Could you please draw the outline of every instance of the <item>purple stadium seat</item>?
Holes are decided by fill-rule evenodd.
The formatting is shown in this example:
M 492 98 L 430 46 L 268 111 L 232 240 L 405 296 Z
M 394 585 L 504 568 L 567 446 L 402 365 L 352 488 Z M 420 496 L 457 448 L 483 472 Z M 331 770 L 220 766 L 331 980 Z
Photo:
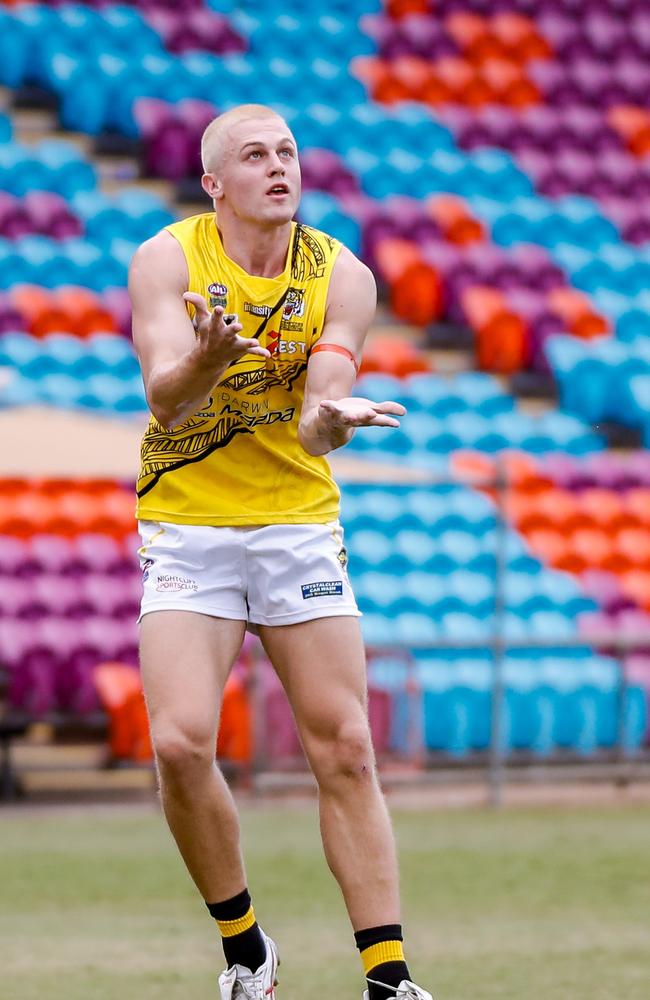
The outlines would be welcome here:
M 176 110 L 176 117 L 183 122 L 191 138 L 192 146 L 188 168 L 190 173 L 199 176 L 203 173 L 200 149 L 200 145 L 203 132 L 210 122 L 218 115 L 219 111 L 213 103 L 200 99 L 188 98 L 177 103 Z
M 142 589 L 139 574 L 135 573 L 118 578 L 110 575 L 100 575 L 96 573 L 86 576 L 84 583 L 84 596 L 96 615 L 102 615 L 117 618 L 135 620 L 139 613 Z
M 115 539 L 107 535 L 92 533 L 85 533 L 75 537 L 73 557 L 80 571 L 89 574 L 96 573 L 103 574 L 120 573 L 132 572 L 132 563 L 128 563 L 119 542 Z
M 265 752 L 272 761 L 290 760 L 302 757 L 302 750 L 292 712 L 283 688 L 277 676 L 268 662 L 263 661 L 258 664 L 255 676 L 263 707 L 262 721 L 263 725 L 262 740 Z
M 624 490 L 637 485 L 637 481 L 628 468 L 626 460 L 619 455 L 606 451 L 602 451 L 589 456 L 584 460 L 584 469 L 593 475 L 597 485 L 604 488 L 616 490 Z
M 581 573 L 581 581 L 583 589 L 586 595 L 593 598 L 608 615 L 615 615 L 624 609 L 634 607 L 634 602 L 624 593 L 616 576 L 604 571 L 591 569 Z
M 22 619 L 32 621 L 46 616 L 49 612 L 48 605 L 41 595 L 35 592 L 34 583 L 35 578 L 31 579 L 26 579 L 15 576 L 4 580 L 0 592 L 0 617 L 7 619 Z
M 140 98 L 134 104 L 134 116 L 145 144 L 144 169 L 146 174 L 176 181 L 188 175 L 193 139 L 185 123 L 176 116 L 175 108 L 162 100 L 151 98 Z
M 552 260 L 547 250 L 541 246 L 529 243 L 520 243 L 510 248 L 509 256 L 522 278 L 522 283 L 533 290 L 538 289 L 544 291 L 567 284 L 562 270 Z
M 106 289 L 101 293 L 101 297 L 103 304 L 113 316 L 119 330 L 122 335 L 130 339 L 132 334 L 132 315 L 130 299 L 126 288 L 113 287 Z
M 388 749 L 390 737 L 392 720 L 392 703 L 391 696 L 388 691 L 370 686 L 368 692 L 368 705 L 369 719 L 373 742 L 377 754 L 383 753 Z
M 8 704 L 38 719 L 57 708 L 56 688 L 56 675 L 59 663 L 58 655 L 49 638 L 34 622 L 21 620 L 3 622 L 0 643 L 0 661 L 9 668 Z
M 329 192 L 338 197 L 359 192 L 359 182 L 355 175 L 347 169 L 337 154 L 329 150 L 312 148 L 305 151 L 301 158 L 302 185 L 305 190 L 313 189 Z
M 18 199 L 12 195 L 0 190 L 0 237 L 7 239 L 16 239 L 34 233 L 34 228 L 22 199 Z
M 43 191 L 36 191 L 27 193 L 24 199 L 24 204 L 34 231 L 51 237 L 60 240 L 83 235 L 83 226 L 80 220 L 73 214 L 64 198 L 56 193 Z
M 43 574 L 34 578 L 30 583 L 33 600 L 46 607 L 48 616 L 59 617 L 81 618 L 90 613 L 93 605 L 84 597 L 83 584 L 79 577 Z
M 627 473 L 634 479 L 634 485 L 641 486 L 650 486 L 650 451 L 639 451 L 628 456 L 625 464 Z
M 42 534 L 32 536 L 29 545 L 30 557 L 37 567 L 39 573 L 62 574 L 66 573 L 73 558 L 73 548 L 70 540 L 62 536 Z
M 401 18 L 399 22 L 399 28 L 401 36 L 410 46 L 410 53 L 433 60 L 449 55 L 458 55 L 458 46 L 448 33 L 437 14 L 427 13 L 429 14 L 414 14 Z
M 514 152 L 518 152 L 532 148 L 547 151 L 555 149 L 560 128 L 559 117 L 556 110 L 544 105 L 534 105 L 524 109 L 514 120 L 509 131 L 509 140 L 508 147 Z
M 547 103 L 555 105 L 567 105 L 583 103 L 579 87 L 569 79 L 565 68 L 559 62 L 536 60 L 530 63 L 527 68 L 527 75 L 538 87 L 542 91 Z
M 14 577 L 22 575 L 22 567 L 24 566 L 29 550 L 28 544 L 21 539 L 10 536 L 0 536 L 0 577 Z
M 20 313 L 14 308 L 9 299 L 8 293 L 0 291 L 0 334 L 7 332 L 20 331 L 25 329 L 25 321 Z
M 210 10 L 197 7 L 183 9 L 183 4 L 179 3 L 176 7 L 164 9 L 159 5 L 148 7 L 146 14 L 147 19 L 151 25 L 160 35 L 166 47 L 170 52 L 179 53 L 198 49 L 222 55 L 230 53 L 245 52 L 246 42 L 234 29 L 225 17 Z

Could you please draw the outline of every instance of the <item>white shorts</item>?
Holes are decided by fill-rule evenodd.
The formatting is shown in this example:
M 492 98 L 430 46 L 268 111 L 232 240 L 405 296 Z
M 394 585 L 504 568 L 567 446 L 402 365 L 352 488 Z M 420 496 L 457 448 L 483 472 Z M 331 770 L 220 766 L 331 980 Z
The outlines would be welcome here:
M 360 616 L 347 574 L 347 556 L 343 541 L 343 531 L 338 521 L 325 524 L 281 524 L 257 527 L 219 527 L 140 521 L 139 529 L 143 544 L 139 551 L 144 590 L 140 617 L 149 612 L 164 610 L 181 610 L 264 625 L 287 625 L 329 616 Z

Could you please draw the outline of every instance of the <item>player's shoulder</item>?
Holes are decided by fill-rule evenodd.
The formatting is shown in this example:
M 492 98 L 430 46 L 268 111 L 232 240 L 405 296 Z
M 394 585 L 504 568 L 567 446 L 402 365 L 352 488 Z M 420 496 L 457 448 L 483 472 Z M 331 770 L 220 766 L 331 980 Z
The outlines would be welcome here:
M 367 291 L 376 292 L 376 281 L 372 270 L 349 249 L 344 244 L 341 248 L 333 269 L 333 280 L 337 283 L 357 288 L 358 292 Z
M 146 262 L 173 261 L 180 259 L 183 255 L 182 245 L 180 241 L 184 235 L 191 235 L 206 225 L 206 220 L 212 219 L 212 213 L 202 213 L 173 222 L 142 243 L 137 249 L 133 259 Z
M 134 283 L 145 287 L 161 283 L 175 286 L 184 284 L 187 288 L 187 264 L 183 250 L 177 239 L 167 229 L 163 229 L 142 243 L 134 253 L 129 270 L 129 286 L 132 287 Z

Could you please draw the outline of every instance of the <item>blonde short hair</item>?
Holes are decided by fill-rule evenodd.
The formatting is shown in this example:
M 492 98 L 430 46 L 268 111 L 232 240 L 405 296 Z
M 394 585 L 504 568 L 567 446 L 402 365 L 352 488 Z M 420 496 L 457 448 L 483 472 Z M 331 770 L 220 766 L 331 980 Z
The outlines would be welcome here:
M 215 166 L 220 165 L 224 155 L 229 133 L 231 127 L 243 121 L 262 118 L 276 118 L 284 122 L 284 119 L 271 108 L 261 104 L 243 104 L 235 107 L 223 113 L 211 121 L 203 132 L 201 143 L 201 156 L 204 172 L 211 173 Z

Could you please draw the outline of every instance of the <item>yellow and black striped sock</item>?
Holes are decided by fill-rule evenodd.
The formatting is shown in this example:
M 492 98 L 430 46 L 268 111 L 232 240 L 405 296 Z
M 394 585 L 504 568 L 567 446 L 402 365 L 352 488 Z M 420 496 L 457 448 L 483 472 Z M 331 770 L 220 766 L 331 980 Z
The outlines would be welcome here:
M 410 979 L 410 974 L 404 959 L 402 925 L 383 925 L 378 927 L 365 929 L 355 933 L 356 944 L 360 952 L 368 984 L 369 1000 L 388 1000 L 396 995 L 396 991 L 401 982 Z M 373 980 L 385 985 L 379 987 Z
M 228 968 L 236 964 L 256 972 L 266 959 L 266 947 L 263 935 L 256 921 L 249 891 L 245 889 L 236 896 L 223 902 L 206 904 L 211 915 L 217 922 L 222 938 L 223 949 Z

